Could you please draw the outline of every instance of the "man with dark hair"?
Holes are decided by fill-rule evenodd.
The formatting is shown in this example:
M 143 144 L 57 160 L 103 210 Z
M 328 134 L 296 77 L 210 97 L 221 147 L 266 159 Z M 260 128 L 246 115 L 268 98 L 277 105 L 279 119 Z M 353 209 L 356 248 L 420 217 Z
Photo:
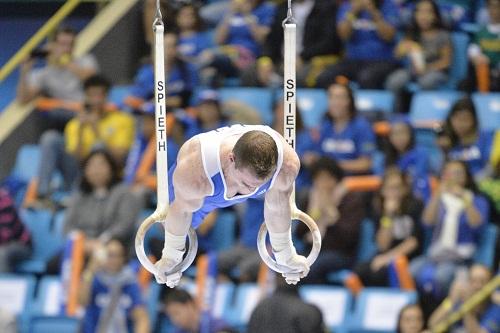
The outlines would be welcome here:
M 205 332 L 210 333 L 216 333 L 225 331 L 226 327 L 228 326 L 223 320 L 214 318 L 207 313 L 202 312 L 193 297 L 186 291 L 182 289 L 176 289 L 174 290 L 168 290 L 164 299 L 164 311 L 176 328 L 175 333 Z
M 269 232 L 271 243 L 276 260 L 279 264 L 290 269 L 291 274 L 283 274 L 288 283 L 296 283 L 308 273 L 309 269 L 306 258 L 297 254 L 291 239 L 291 209 L 289 200 L 300 165 L 299 158 L 293 149 L 280 134 L 269 127 L 260 125 L 232 125 L 194 136 L 181 147 L 176 164 L 169 169 L 170 205 L 167 213 L 165 227 L 165 244 L 161 260 L 156 263 L 158 271 L 156 278 L 158 283 L 164 283 L 171 287 L 177 286 L 182 273 L 176 273 L 165 276 L 167 272 L 181 262 L 185 249 L 186 236 L 190 226 L 196 227 L 200 225 L 207 214 L 215 209 L 229 206 L 265 194 L 264 219 Z

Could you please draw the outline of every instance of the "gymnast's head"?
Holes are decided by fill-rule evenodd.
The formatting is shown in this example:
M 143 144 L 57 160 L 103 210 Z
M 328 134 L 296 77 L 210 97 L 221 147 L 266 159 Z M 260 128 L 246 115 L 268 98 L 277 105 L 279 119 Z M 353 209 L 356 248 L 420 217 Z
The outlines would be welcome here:
M 240 137 L 233 148 L 232 153 L 230 157 L 236 170 L 241 173 L 245 173 L 260 181 L 268 179 L 276 169 L 278 157 L 278 149 L 275 140 L 268 134 L 262 131 L 253 130 L 248 132 L 247 132 Z M 258 185 L 257 182 L 252 182 L 255 188 Z M 240 174 L 239 177 L 243 177 L 245 176 Z M 251 185 L 247 181 L 247 185 Z

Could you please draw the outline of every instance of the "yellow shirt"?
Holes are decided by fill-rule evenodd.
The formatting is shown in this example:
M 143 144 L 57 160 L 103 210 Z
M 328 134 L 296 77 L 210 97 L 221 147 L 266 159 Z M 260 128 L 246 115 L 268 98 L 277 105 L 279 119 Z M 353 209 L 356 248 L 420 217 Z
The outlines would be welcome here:
M 134 133 L 135 129 L 133 117 L 125 113 L 118 111 L 108 111 L 99 122 L 97 127 L 100 135 L 101 141 L 105 146 L 111 149 L 123 149 L 127 150 L 131 148 L 134 140 Z M 75 153 L 78 145 L 78 135 L 81 124 L 79 120 L 76 116 L 65 126 L 65 139 L 66 151 L 70 153 Z M 87 156 L 95 145 L 99 143 L 91 127 L 88 125 L 83 129 L 82 138 L 82 152 L 83 156 Z
M 490 158 L 491 165 L 493 169 L 494 171 L 498 163 L 500 163 L 500 130 L 497 130 L 493 141 L 491 153 Z

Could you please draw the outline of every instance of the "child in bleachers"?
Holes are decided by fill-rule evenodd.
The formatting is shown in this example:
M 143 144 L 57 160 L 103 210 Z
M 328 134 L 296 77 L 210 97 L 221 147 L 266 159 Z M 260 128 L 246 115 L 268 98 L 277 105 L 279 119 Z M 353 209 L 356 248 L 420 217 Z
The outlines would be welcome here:
M 451 145 L 446 157 L 451 160 L 457 160 L 464 161 L 475 179 L 479 179 L 487 175 L 489 168 L 489 161 L 493 137 L 493 133 L 481 130 L 479 122 L 474 104 L 470 98 L 464 98 L 459 100 L 454 104 L 445 121 L 445 126 L 447 129 Z
M 317 224 L 323 239 L 321 251 L 304 282 L 319 284 L 326 283 L 328 274 L 339 270 L 352 268 L 356 261 L 361 224 L 366 215 L 366 206 L 364 194 L 357 192 L 349 192 L 342 181 L 344 173 L 338 164 L 330 158 L 322 157 L 312 166 L 312 186 L 309 192 L 307 211 Z M 297 227 L 296 233 L 308 246 L 312 244 L 311 234 L 303 223 Z
M 449 282 L 459 267 L 470 263 L 479 244 L 479 239 L 489 221 L 489 206 L 487 200 L 478 193 L 471 174 L 465 163 L 460 161 L 448 161 L 443 168 L 439 189 L 434 192 L 432 198 L 427 204 L 422 215 L 422 220 L 425 226 L 432 227 L 432 240 L 426 254 L 413 260 L 411 264 L 411 271 L 417 283 L 417 287 L 434 299 L 439 300 L 445 296 L 448 290 Z
M 83 273 L 79 291 L 79 304 L 85 308 L 85 315 L 83 319 L 82 332 L 86 333 L 109 332 L 125 332 L 150 333 L 150 323 L 135 273 L 130 267 L 126 266 L 127 260 L 127 248 L 120 239 L 111 239 L 102 247 L 97 249 Z
M 407 61 L 405 68 L 399 69 L 389 75 L 386 81 L 386 88 L 394 92 L 396 97 L 396 104 L 395 109 L 399 112 L 407 112 L 406 104 L 403 100 L 406 89 L 408 83 L 413 81 L 417 82 L 420 88 L 426 90 L 431 90 L 436 88 L 445 83 L 448 79 L 448 70 L 451 63 L 452 55 L 453 51 L 449 33 L 444 29 L 441 20 L 441 16 L 437 4 L 432 0 L 421 0 L 418 1 L 413 14 L 411 27 L 406 35 L 397 45 L 395 51 L 396 58 Z
M 369 123 L 363 116 L 357 114 L 353 93 L 352 89 L 347 84 L 341 83 L 333 83 L 328 88 L 328 110 L 319 129 L 319 139 L 317 144 L 307 149 L 304 153 L 303 160 L 307 166 L 310 165 L 321 156 L 327 156 L 336 160 L 345 173 L 349 175 L 356 174 L 368 174 L 372 172 L 372 155 L 375 150 L 375 136 Z
M 430 187 L 428 179 L 430 171 L 428 157 L 427 153 L 415 143 L 415 135 L 414 130 L 409 121 L 403 118 L 397 118 L 392 121 L 386 147 L 384 150 L 385 156 L 385 167 L 396 166 L 407 175 L 414 195 L 424 201 L 428 199 L 430 195 Z
M 410 186 L 404 174 L 396 168 L 389 168 L 384 175 L 380 191 L 374 198 L 373 205 L 374 220 L 378 222 L 378 230 L 376 235 L 377 255 L 369 262 L 360 264 L 355 270 L 365 286 L 389 286 L 388 265 L 400 256 L 412 258 L 420 254 L 422 249 L 423 237 L 420 222 L 421 214 L 423 210 L 423 203 L 412 195 Z

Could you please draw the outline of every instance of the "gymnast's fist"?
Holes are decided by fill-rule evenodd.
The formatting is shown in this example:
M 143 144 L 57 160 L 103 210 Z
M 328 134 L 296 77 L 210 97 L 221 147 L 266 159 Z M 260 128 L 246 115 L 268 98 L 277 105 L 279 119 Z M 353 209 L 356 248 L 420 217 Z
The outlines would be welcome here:
M 185 250 L 185 236 L 178 236 L 171 234 L 167 231 L 165 233 L 165 244 L 162 253 L 162 257 L 155 265 L 157 271 L 155 275 L 157 283 L 164 284 L 171 288 L 177 286 L 180 281 L 183 272 L 179 272 L 169 273 L 182 262 Z
M 277 263 L 281 266 L 285 267 L 290 271 L 282 274 L 288 284 L 297 284 L 302 278 L 306 277 L 309 272 L 310 268 L 305 257 L 297 254 L 295 249 L 292 244 L 292 246 L 279 252 L 274 252 L 275 257 Z

